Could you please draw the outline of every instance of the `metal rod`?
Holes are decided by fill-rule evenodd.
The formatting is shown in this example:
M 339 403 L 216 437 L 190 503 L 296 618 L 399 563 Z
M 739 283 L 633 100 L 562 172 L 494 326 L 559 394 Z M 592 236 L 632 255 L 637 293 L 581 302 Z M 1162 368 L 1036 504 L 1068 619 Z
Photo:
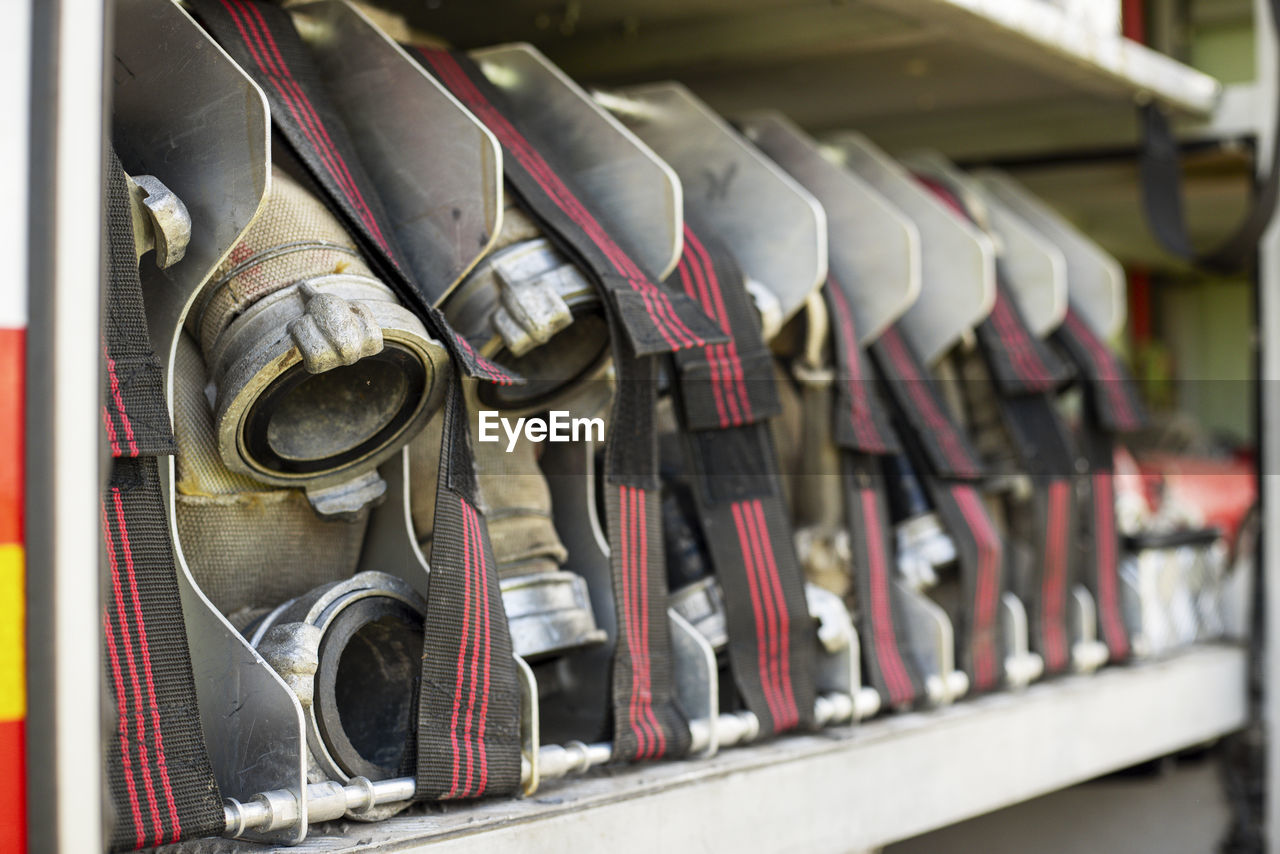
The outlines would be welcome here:
M 355 777 L 345 784 L 334 781 L 307 784 L 307 824 L 340 818 L 349 812 L 360 813 L 379 806 L 411 800 L 416 792 L 415 780 L 411 776 L 372 782 L 364 777 Z M 301 818 L 298 794 L 288 788 L 259 793 L 243 803 L 231 797 L 224 800 L 225 837 L 237 838 L 249 832 L 268 832 L 296 824 Z M 538 772 L 540 780 L 557 779 L 581 773 L 608 763 L 612 757 L 612 744 L 571 741 L 563 745 L 542 746 L 538 752 Z M 721 748 L 750 743 L 760 735 L 760 721 L 751 711 L 718 714 L 714 722 L 704 719 L 691 721 L 690 727 L 693 737 L 691 753 L 697 753 L 708 745 L 713 725 Z M 818 697 L 815 703 L 815 719 L 819 726 L 834 726 L 854 720 L 856 698 L 844 693 L 830 693 Z M 529 775 L 532 768 L 525 762 L 523 776 Z

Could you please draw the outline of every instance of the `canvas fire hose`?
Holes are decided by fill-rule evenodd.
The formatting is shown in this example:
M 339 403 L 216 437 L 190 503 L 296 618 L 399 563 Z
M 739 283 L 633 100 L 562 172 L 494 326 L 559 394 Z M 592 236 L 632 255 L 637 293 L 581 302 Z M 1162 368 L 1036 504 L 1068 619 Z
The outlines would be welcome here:
M 442 437 L 430 564 L 431 569 L 417 714 L 415 799 L 449 799 L 515 791 L 520 783 L 519 690 L 508 627 L 474 475 L 466 413 L 459 379 L 455 376 L 444 396 Z M 376 270 L 446 346 L 457 368 L 468 375 L 499 384 L 517 383 L 515 375 L 476 355 L 470 343 L 453 332 L 421 283 L 412 276 L 342 122 L 321 84 L 312 60 L 285 9 L 251 0 L 202 0 L 193 5 L 202 22 L 268 95 L 274 125 L 305 166 L 308 174 L 359 240 Z

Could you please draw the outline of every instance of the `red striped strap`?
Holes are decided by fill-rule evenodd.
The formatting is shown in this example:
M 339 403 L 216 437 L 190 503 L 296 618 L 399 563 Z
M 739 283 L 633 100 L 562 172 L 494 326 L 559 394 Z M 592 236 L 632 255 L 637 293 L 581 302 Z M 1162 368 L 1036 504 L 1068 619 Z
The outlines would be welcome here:
M 1000 536 L 976 488 L 966 484 L 943 484 L 935 482 L 930 485 L 935 507 L 957 547 L 961 567 L 965 604 L 959 621 L 957 645 L 975 693 L 998 689 L 1003 677 L 1003 660 L 999 618 L 1000 598 L 1005 585 L 1004 547 Z
M 503 146 L 505 177 L 532 215 L 574 253 L 606 298 L 617 381 L 606 460 L 606 515 L 611 556 L 612 586 L 618 625 L 612 677 L 615 758 L 645 759 L 686 754 L 690 740 L 688 727 L 676 705 L 671 670 L 671 647 L 653 421 L 657 390 L 656 354 L 698 349 L 728 341 L 726 336 L 685 294 L 661 288 L 612 238 L 604 212 L 591 209 L 563 177 L 571 173 L 556 162 L 560 139 L 537 134 L 534 128 L 524 126 L 506 98 L 466 55 L 410 47 L 410 53 L 486 125 Z
M 885 387 L 926 453 L 936 475 L 940 477 L 975 479 L 983 475 L 982 466 L 970 444 L 953 419 L 933 378 L 909 345 L 899 327 L 895 325 L 886 330 L 871 346 L 871 352 L 883 378 Z
M 832 318 L 838 373 L 836 421 L 836 441 L 843 447 L 863 453 L 880 455 L 898 452 L 899 446 L 875 393 L 874 380 L 867 368 L 857 334 L 855 321 L 845 284 L 829 275 L 824 291 Z
M 786 517 L 776 455 L 764 419 L 779 410 L 771 357 L 762 338 L 757 312 L 745 287 L 745 277 L 727 248 L 702 226 L 685 225 L 685 251 L 669 284 L 685 290 L 731 338 L 728 344 L 681 352 L 675 357 L 677 409 L 698 519 L 724 600 L 730 669 L 741 700 L 758 717 L 764 735 L 811 725 L 815 697 L 813 627 L 804 593 L 803 577 Z
M 856 614 L 869 680 L 889 706 L 909 707 L 924 694 L 923 679 L 911 645 L 901 593 L 893 581 L 895 574 L 889 515 L 883 492 L 883 479 L 879 457 L 846 451 L 843 467 L 845 490 L 845 514 L 850 534 L 855 594 L 859 605 Z
M 470 444 L 454 430 L 453 420 L 465 420 L 466 410 L 458 384 L 453 384 L 446 399 L 440 459 L 441 476 L 437 490 L 429 562 L 431 571 L 418 702 L 416 792 L 417 799 L 461 799 L 516 791 L 520 784 L 519 687 L 513 663 L 512 646 L 491 546 L 483 518 L 477 509 Z
M 1142 429 L 1146 423 L 1146 414 L 1131 376 L 1116 355 L 1094 331 L 1080 313 L 1072 307 L 1053 338 L 1077 367 L 1079 378 L 1083 381 L 1089 406 L 1086 414 L 1099 429 L 1111 433 L 1131 432 Z
M 112 849 L 130 849 L 220 833 L 224 825 L 221 801 L 203 739 L 167 518 L 161 494 L 157 457 L 169 453 L 173 446 L 163 394 L 160 366 L 150 348 L 135 255 L 129 198 L 122 168 L 112 151 L 109 157 L 107 196 L 109 267 L 104 316 L 105 403 L 101 416 L 114 458 L 101 509 L 105 559 L 102 621 L 108 699 L 116 716 L 114 736 L 106 739 L 108 784 L 119 817 L 111 837 Z

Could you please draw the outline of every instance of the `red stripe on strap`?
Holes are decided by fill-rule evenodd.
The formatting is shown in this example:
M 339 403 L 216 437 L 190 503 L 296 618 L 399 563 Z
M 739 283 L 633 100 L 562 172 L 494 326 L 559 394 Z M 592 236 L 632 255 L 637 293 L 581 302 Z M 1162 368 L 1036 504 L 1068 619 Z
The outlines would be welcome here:
M 117 624 L 122 638 L 134 709 L 138 712 L 134 720 L 134 735 L 142 784 L 154 833 L 153 837 L 147 838 L 141 822 L 137 825 L 142 841 L 157 844 L 163 840 L 164 833 L 149 767 L 149 756 L 146 743 L 146 719 L 144 714 L 141 688 L 134 657 L 133 645 L 127 620 L 116 550 L 105 506 L 102 511 Z M 122 747 L 122 753 L 128 749 L 127 732 Z
M 471 553 L 473 546 L 469 527 L 465 523 L 465 502 L 458 498 L 464 519 L 463 532 L 463 576 L 464 598 L 461 635 L 458 654 L 455 665 L 455 693 L 450 726 L 452 757 L 452 768 L 451 789 L 442 796 L 445 799 L 458 797 L 461 783 L 461 755 L 458 742 L 458 727 L 461 708 L 466 656 L 469 639 L 469 628 L 471 616 L 470 585 L 468 579 L 471 562 Z M 464 735 L 463 749 L 470 750 Z
M 1028 338 L 1025 329 L 1013 315 L 1009 299 L 1002 288 L 998 288 L 992 314 L 992 318 L 1002 341 L 1010 355 L 1015 371 L 1025 383 L 1040 386 L 1047 380 L 1047 374 Z
M 120 389 L 114 360 L 109 354 L 104 343 L 103 351 L 108 371 L 109 384 L 115 409 L 119 415 L 131 455 L 137 457 L 138 451 L 130 420 L 127 413 Z M 114 442 L 115 432 L 109 427 L 109 434 L 112 438 L 113 453 L 118 453 L 118 445 Z
M 985 509 L 973 488 L 965 485 L 951 487 L 951 493 L 965 518 L 978 548 L 978 577 L 976 581 L 973 607 L 974 631 L 975 682 L 977 687 L 983 689 L 993 686 L 998 678 L 994 649 L 995 601 L 998 597 L 997 578 L 1002 549 L 1000 540 Z
M 466 728 L 467 766 L 465 782 L 462 787 L 462 797 L 471 797 L 476 772 L 477 746 L 475 737 L 477 708 L 476 696 L 480 680 L 481 643 L 480 632 L 480 610 L 478 569 L 481 562 L 482 545 L 477 532 L 471 524 L 470 509 L 466 501 L 459 498 L 463 521 L 472 543 L 470 564 L 466 578 L 469 596 L 475 595 L 475 610 L 472 622 L 468 629 L 474 639 L 471 645 L 468 678 L 470 684 L 466 709 Z
M 632 544 L 635 519 L 634 514 L 633 499 L 627 486 L 619 485 L 620 564 L 622 577 L 623 609 L 626 625 L 628 656 L 630 660 L 632 681 L 628 707 L 629 722 L 637 741 L 637 758 L 643 758 L 649 750 L 650 738 L 648 729 L 639 709 L 641 683 L 641 673 L 639 631 L 634 586 L 634 557 Z
M 828 287 L 837 310 L 838 329 L 842 346 L 846 354 L 845 362 L 848 374 L 847 387 L 850 404 L 850 415 L 855 434 L 865 448 L 880 447 L 884 443 L 875 433 L 874 427 L 859 413 L 859 409 L 869 409 L 864 381 L 861 371 L 858 344 L 852 312 L 845 295 L 837 281 L 829 276 Z
M 1046 651 L 1051 666 L 1055 669 L 1062 667 L 1067 661 L 1068 654 L 1063 621 L 1064 617 L 1067 553 L 1067 528 L 1070 497 L 1070 485 L 1066 481 L 1055 480 L 1048 486 L 1045 553 L 1044 560 L 1045 567 L 1042 591 L 1042 622 Z
M 961 444 L 952 423 L 940 410 L 930 391 L 923 386 L 927 379 L 918 374 L 911 356 L 906 351 L 898 329 L 890 328 L 882 336 L 888 354 L 893 361 L 902 381 L 906 383 L 908 391 L 920 412 L 935 435 L 950 463 L 957 473 L 965 474 L 976 473 L 976 468 L 968 453 Z
M 1117 584 L 1118 565 L 1117 556 L 1117 540 L 1115 530 L 1115 513 L 1112 476 L 1110 472 L 1093 473 L 1095 525 L 1096 540 L 1098 545 L 1097 560 L 1097 586 L 1100 610 L 1107 644 L 1115 659 L 1127 656 L 1129 649 L 1128 637 L 1121 614 Z
M 882 539 L 876 493 L 869 489 L 860 489 L 859 493 L 867 539 L 871 608 L 877 656 L 893 704 L 907 703 L 912 699 L 913 690 L 909 676 L 899 654 L 890 594 L 885 544 Z
M 768 641 L 768 665 L 771 683 L 775 693 L 777 708 L 774 723 L 775 729 L 784 729 L 790 714 L 782 690 L 779 630 L 780 623 L 778 613 L 783 607 L 782 602 L 775 603 L 772 585 L 768 578 L 767 567 L 751 502 L 744 502 L 743 510 L 749 541 L 758 573 Z
M 160 774 L 162 791 L 164 796 L 172 830 L 171 842 L 177 842 L 180 837 L 180 824 L 171 782 L 169 777 L 154 683 L 148 637 L 138 591 L 135 571 L 120 490 L 113 488 L 112 492 L 117 523 L 125 564 L 126 573 L 142 660 L 148 706 L 154 737 L 155 764 Z
M 665 755 L 666 747 L 665 735 L 656 717 L 652 702 L 652 671 L 650 641 L 650 610 L 648 572 L 647 513 L 647 493 L 644 489 L 632 488 L 637 500 L 638 514 L 639 559 L 637 563 L 641 605 L 644 672 L 644 691 L 642 697 L 645 712 L 656 736 L 656 750 L 651 754 L 655 757 Z
M 291 88 L 303 113 L 308 116 L 316 133 L 314 138 L 309 135 L 318 151 L 328 151 L 331 172 L 347 199 L 352 205 L 376 242 L 382 248 L 394 265 L 396 261 L 391 255 L 388 241 L 332 139 L 305 92 L 296 80 L 280 52 L 268 25 L 259 8 L 247 0 L 238 0 L 242 8 L 248 10 L 245 16 L 252 26 L 251 14 L 256 19 L 265 39 L 265 45 L 260 38 L 259 44 L 267 56 L 274 57 L 283 83 Z
M 765 622 L 756 562 L 754 558 L 746 525 L 744 510 L 745 502 L 740 501 L 732 504 L 731 509 L 747 575 L 749 591 L 755 620 L 758 671 L 760 675 L 762 689 L 772 717 L 775 723 L 781 716 L 777 698 L 777 689 L 773 681 L 768 652 L 768 628 Z
M 685 251 L 676 265 L 686 294 L 705 308 L 709 298 L 703 273 L 699 267 L 693 260 L 690 251 Z M 711 357 L 712 347 L 703 347 L 703 355 L 708 364 L 713 396 L 722 429 L 730 425 L 720 373 L 720 365 Z
M 1125 426 L 1137 426 L 1137 419 L 1131 408 L 1128 396 L 1118 387 L 1123 381 L 1115 364 L 1115 357 L 1106 346 L 1083 321 L 1074 310 L 1069 310 L 1065 320 L 1067 327 L 1085 347 L 1103 386 L 1104 392 L 1110 401 L 1118 423 Z
M 777 636 L 779 644 L 778 666 L 780 671 L 779 691 L 783 704 L 783 719 L 779 724 L 779 729 L 790 729 L 799 722 L 799 713 L 796 705 L 790 667 L 790 619 L 784 594 L 761 501 L 757 499 L 749 503 L 749 512 L 754 513 L 761 549 L 765 558 L 766 577 L 770 585 L 777 604 Z
M 481 703 L 479 714 L 479 727 L 477 741 L 479 752 L 480 773 L 475 795 L 484 794 L 487 787 L 487 751 L 485 736 L 490 697 L 491 639 L 491 613 L 487 566 L 487 561 L 478 513 L 469 503 L 464 503 L 471 520 L 477 555 L 479 559 L 479 577 L 481 585 L 480 600 L 483 604 L 483 630 L 480 638 L 483 648 Z
M 685 242 L 689 252 L 705 272 L 705 278 L 709 295 L 699 301 L 702 307 L 730 338 L 727 344 L 719 345 L 732 389 L 726 391 L 732 405 L 737 400 L 732 425 L 738 425 L 750 422 L 753 416 L 740 359 L 736 347 L 736 341 L 732 336 L 732 327 L 724 301 L 720 283 L 708 251 L 692 229 L 686 224 L 684 228 Z
M 115 637 L 107 611 L 104 609 L 102 619 L 112 676 L 114 694 L 116 698 L 117 714 L 117 732 L 120 744 L 122 767 L 130 810 L 136 831 L 135 838 L 135 848 L 141 848 L 146 844 L 140 807 L 133 773 L 128 730 L 128 716 L 125 692 Z M 106 535 L 108 543 L 108 554 L 112 553 L 109 531 Z

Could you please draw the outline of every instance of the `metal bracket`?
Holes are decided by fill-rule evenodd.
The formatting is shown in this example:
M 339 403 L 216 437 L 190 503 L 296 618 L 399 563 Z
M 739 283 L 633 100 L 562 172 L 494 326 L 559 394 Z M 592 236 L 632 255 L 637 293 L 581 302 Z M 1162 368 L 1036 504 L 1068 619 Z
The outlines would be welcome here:
M 1019 598 L 1011 592 L 1006 591 L 1001 594 L 1000 609 L 1005 652 L 1004 669 L 1006 685 L 1013 690 L 1023 689 L 1042 675 L 1044 668 L 1043 658 L 1030 650 L 1028 620 L 1025 607 Z
M 955 667 L 954 629 L 945 611 L 926 596 L 896 578 L 894 583 L 904 604 L 911 642 L 924 674 L 926 694 L 930 703 L 935 706 L 949 705 L 966 694 L 969 687 L 968 675 Z
M 324 83 L 348 127 L 358 155 L 385 206 L 395 238 L 415 276 L 438 305 L 492 246 L 501 228 L 503 187 L 501 149 L 493 135 L 417 62 L 350 3 L 328 0 L 289 8 L 299 32 L 311 49 Z
M 537 129 L 554 138 L 565 170 L 574 176 L 573 184 L 591 210 L 609 218 L 604 227 L 646 272 L 663 279 L 674 270 L 683 249 L 683 194 L 680 181 L 670 166 L 540 52 L 529 44 L 508 44 L 469 51 L 491 83 L 502 90 L 525 126 Z
M 1092 596 L 1084 586 L 1077 584 L 1072 587 L 1068 607 L 1068 623 L 1072 636 L 1071 656 L 1073 669 L 1078 673 L 1092 673 L 1106 663 L 1109 657 L 1109 652 L 1105 643 L 1098 639 L 1096 605 Z

